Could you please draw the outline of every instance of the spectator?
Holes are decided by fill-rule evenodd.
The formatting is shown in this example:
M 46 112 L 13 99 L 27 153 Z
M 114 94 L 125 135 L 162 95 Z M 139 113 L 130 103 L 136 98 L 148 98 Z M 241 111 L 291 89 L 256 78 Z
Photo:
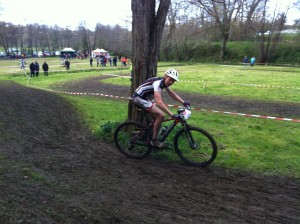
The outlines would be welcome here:
M 29 67 L 30 69 L 30 73 L 31 71 L 30 76 L 31 77 L 35 77 L 35 66 L 34 62 L 32 62 Z
M 104 67 L 104 57 L 101 57 L 100 61 L 101 63 L 101 67 Z
M 25 61 L 22 57 L 22 59 L 20 59 L 20 68 L 24 70 L 25 68 Z
M 93 67 L 93 57 L 91 55 L 90 60 L 90 67 Z
M 48 71 L 49 67 L 47 63 L 46 62 L 45 60 L 42 66 L 42 68 L 44 72 L 44 76 L 48 76 Z
M 38 77 L 39 75 L 39 65 L 37 61 L 36 60 L 34 65 L 35 71 L 35 76 Z
M 248 62 L 248 59 L 246 55 L 243 60 L 244 66 L 246 66 Z
M 124 57 L 122 57 L 121 60 L 123 66 L 126 66 L 126 58 Z
M 117 66 L 117 58 L 116 55 L 113 59 L 113 66 Z
M 70 61 L 68 60 L 66 60 L 65 63 L 66 70 L 70 70 Z
M 254 56 L 253 56 L 250 61 L 251 67 L 253 67 L 256 60 Z
M 98 67 L 100 63 L 100 57 L 98 56 L 96 56 L 97 66 Z

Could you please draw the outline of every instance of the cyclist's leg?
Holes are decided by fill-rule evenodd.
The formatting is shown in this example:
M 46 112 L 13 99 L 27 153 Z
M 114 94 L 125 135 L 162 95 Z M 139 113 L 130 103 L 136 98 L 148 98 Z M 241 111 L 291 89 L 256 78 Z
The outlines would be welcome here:
M 152 108 L 150 109 L 149 114 L 154 117 L 155 121 L 154 123 L 153 134 L 153 139 L 156 140 L 158 136 L 158 133 L 159 131 L 164 118 L 164 115 L 162 111 L 153 104 Z
M 161 125 L 164 118 L 164 114 L 163 113 L 159 108 L 155 106 L 155 104 L 150 101 L 143 99 L 138 96 L 134 98 L 133 99 L 133 103 L 138 107 L 149 113 L 154 119 L 154 124 L 153 133 L 153 137 L 152 135 L 153 140 L 157 140 L 159 130 Z
M 151 142 L 152 146 L 156 147 L 157 148 L 165 148 L 168 146 L 164 143 L 159 141 L 158 138 L 158 134 L 162 123 L 164 119 L 164 114 L 159 108 L 154 105 L 153 106 L 150 111 L 149 114 L 154 117 L 155 121 L 154 120 L 153 133 L 152 140 Z

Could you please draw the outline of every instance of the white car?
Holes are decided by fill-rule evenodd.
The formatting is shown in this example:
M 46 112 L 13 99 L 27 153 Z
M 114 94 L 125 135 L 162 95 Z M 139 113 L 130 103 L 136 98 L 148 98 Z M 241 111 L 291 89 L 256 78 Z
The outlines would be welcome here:
M 47 51 L 44 52 L 44 53 L 41 51 L 40 51 L 37 53 L 38 57 L 45 57 L 50 56 L 50 53 Z

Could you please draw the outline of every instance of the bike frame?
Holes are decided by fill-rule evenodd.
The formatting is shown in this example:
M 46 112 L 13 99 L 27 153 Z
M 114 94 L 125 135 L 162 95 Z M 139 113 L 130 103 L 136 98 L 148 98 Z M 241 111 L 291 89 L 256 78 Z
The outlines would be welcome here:
M 193 138 L 191 134 L 188 130 L 188 129 L 186 128 L 191 126 L 187 124 L 187 121 L 182 118 L 175 118 L 177 119 L 171 118 L 165 118 L 162 123 L 168 122 L 173 120 L 173 122 L 168 128 L 164 134 L 165 135 L 160 136 L 159 140 L 162 142 L 166 141 L 165 140 L 177 125 L 179 123 L 181 123 L 183 126 L 184 132 L 187 134 L 190 146 L 194 150 L 196 146 Z M 149 130 L 153 129 L 153 122 L 151 121 L 149 121 L 149 116 L 147 116 L 147 122 L 148 124 L 144 127 L 143 132 L 143 133 L 147 133 L 147 134 L 150 139 L 152 138 L 151 131 Z M 150 143 L 151 142 L 146 143 L 146 144 L 142 142 L 135 142 L 135 144 L 148 146 Z
M 162 141 L 163 142 L 169 135 L 177 125 L 179 123 L 183 124 L 184 127 L 184 129 L 187 124 L 187 122 L 185 120 L 181 119 L 165 118 L 163 121 L 163 123 L 173 120 L 174 120 L 174 121 L 171 126 L 169 126 L 167 130 L 164 134 L 165 135 L 161 136 L 160 141 Z
M 166 139 L 173 130 L 177 125 L 179 123 L 181 123 L 182 124 L 185 131 L 186 131 L 186 127 L 188 127 L 187 120 L 186 120 L 182 118 L 164 118 L 162 124 L 173 120 L 173 123 L 169 126 L 167 130 L 159 139 L 162 142 L 166 140 Z M 153 131 L 153 125 L 154 125 L 153 121 L 153 117 L 144 111 L 143 111 L 145 114 L 147 123 L 144 129 L 145 132 L 149 135 L 151 134 L 151 128 Z M 190 134 L 191 133 L 188 133 L 191 146 L 193 144 L 193 140 Z M 150 136 L 148 137 L 152 138 L 152 136 Z

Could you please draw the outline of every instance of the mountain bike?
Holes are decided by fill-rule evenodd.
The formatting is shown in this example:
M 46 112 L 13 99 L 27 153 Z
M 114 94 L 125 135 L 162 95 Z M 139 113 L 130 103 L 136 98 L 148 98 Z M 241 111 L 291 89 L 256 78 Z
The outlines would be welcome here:
M 163 143 L 173 130 L 177 131 L 176 132 L 173 143 L 175 151 L 180 159 L 189 165 L 204 167 L 208 165 L 214 161 L 217 155 L 217 151 L 218 151 L 216 142 L 210 133 L 201 128 L 192 126 L 186 122 L 191 114 L 191 112 L 185 108 L 181 108 L 176 111 L 179 115 L 178 118 L 167 118 L 163 119 L 162 128 L 167 122 L 172 123 L 165 129 L 161 128 L 158 139 Z M 144 124 L 134 121 L 126 121 L 120 124 L 116 129 L 114 133 L 114 142 L 119 151 L 127 157 L 139 159 L 146 157 L 154 150 L 160 150 L 151 145 L 152 136 L 154 123 L 149 114 L 144 112 L 146 122 Z M 174 129 L 179 124 L 183 125 L 179 129 Z

